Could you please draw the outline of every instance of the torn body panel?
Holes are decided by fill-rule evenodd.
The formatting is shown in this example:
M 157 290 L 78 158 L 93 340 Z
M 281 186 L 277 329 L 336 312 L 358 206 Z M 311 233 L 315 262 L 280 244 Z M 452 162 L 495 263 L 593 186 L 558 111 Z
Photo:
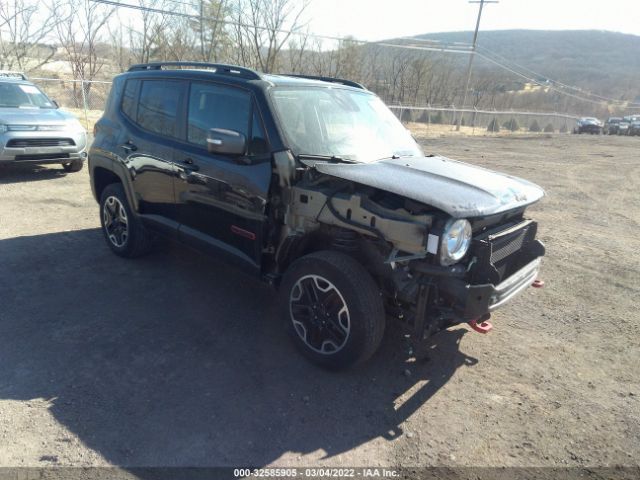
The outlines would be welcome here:
M 425 239 L 427 230 L 432 226 L 433 217 L 426 214 L 415 215 L 401 208 L 392 210 L 374 202 L 365 194 L 357 191 L 352 193 L 331 192 L 321 188 L 295 186 L 291 190 L 290 206 L 286 215 L 285 222 L 291 232 L 306 233 L 318 229 L 322 224 L 345 228 L 372 237 L 378 236 L 400 251 L 423 256 L 427 255 Z

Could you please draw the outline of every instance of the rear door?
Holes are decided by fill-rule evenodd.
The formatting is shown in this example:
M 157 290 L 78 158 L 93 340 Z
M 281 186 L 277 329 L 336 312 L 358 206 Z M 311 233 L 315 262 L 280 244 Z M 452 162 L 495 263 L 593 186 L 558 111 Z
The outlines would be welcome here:
M 187 81 L 162 79 L 136 79 L 127 81 L 123 97 L 122 112 L 129 121 L 120 145 L 121 150 L 126 156 L 125 163 L 129 171 L 140 214 L 145 222 L 153 223 L 155 227 L 169 234 L 176 234 L 179 224 L 174 195 L 174 179 L 176 172 L 173 162 L 177 140 L 185 134 L 180 120 L 186 95 Z
M 257 109 L 251 92 L 242 88 L 207 82 L 192 81 L 190 85 L 188 99 L 186 143 L 176 152 L 175 163 L 178 172 L 175 185 L 177 206 L 181 223 L 179 234 L 181 239 L 198 247 L 225 253 L 232 259 L 252 269 L 259 269 L 264 239 L 265 213 L 271 175 L 271 157 L 260 113 Z M 236 157 L 207 153 L 207 133 L 212 127 L 238 131 L 246 136 L 248 143 L 246 155 Z

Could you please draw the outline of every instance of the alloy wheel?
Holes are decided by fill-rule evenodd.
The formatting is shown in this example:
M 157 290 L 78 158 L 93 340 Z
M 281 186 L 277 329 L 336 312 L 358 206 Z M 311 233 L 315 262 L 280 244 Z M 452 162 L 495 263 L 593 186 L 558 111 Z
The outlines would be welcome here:
M 104 202 L 103 211 L 103 220 L 104 226 L 107 236 L 114 246 L 121 248 L 126 244 L 128 237 L 128 219 L 125 207 L 117 197 L 113 196 L 109 196 Z
M 307 275 L 300 278 L 291 289 L 289 299 L 289 305 L 290 317 L 296 332 L 309 348 L 319 353 L 329 355 L 337 353 L 345 346 L 349 337 L 351 327 L 349 310 L 343 296 L 333 283 L 319 275 Z

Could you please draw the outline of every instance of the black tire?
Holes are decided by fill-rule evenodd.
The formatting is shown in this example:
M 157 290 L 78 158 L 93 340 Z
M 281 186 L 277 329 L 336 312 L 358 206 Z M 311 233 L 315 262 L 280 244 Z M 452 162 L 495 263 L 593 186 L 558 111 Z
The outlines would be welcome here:
M 345 369 L 366 361 L 375 353 L 381 343 L 385 327 L 385 315 L 382 298 L 379 288 L 369 273 L 354 259 L 344 254 L 330 251 L 320 251 L 300 258 L 293 263 L 286 272 L 280 287 L 280 304 L 287 329 L 296 345 L 306 357 L 320 366 L 333 370 Z M 314 321 L 327 326 L 311 326 L 309 335 L 300 321 L 294 322 L 293 310 L 298 309 L 298 320 L 306 318 L 308 323 L 313 323 L 314 310 L 299 303 L 306 303 L 301 296 L 308 298 L 308 284 L 303 290 L 304 282 L 314 281 L 314 285 L 332 289 L 322 292 L 324 299 L 315 303 L 320 312 L 321 322 L 316 315 Z M 330 340 L 323 340 L 320 350 L 325 350 L 325 344 L 330 343 L 329 348 L 339 347 L 334 351 L 322 352 L 310 344 L 327 337 L 338 338 L 335 343 Z M 346 316 L 343 308 L 335 315 L 330 311 L 339 309 L 341 300 L 346 308 Z M 336 332 L 345 335 L 344 339 L 335 336 Z M 343 323 L 345 318 L 348 326 L 346 334 Z M 308 343 L 302 336 L 312 339 Z M 313 332 L 319 332 L 314 337 Z
M 66 172 L 77 172 L 81 170 L 82 170 L 84 163 L 82 159 L 77 159 L 68 163 L 64 163 L 62 164 L 63 168 Z
M 100 205 L 100 218 L 103 234 L 108 245 L 114 253 L 122 257 L 129 258 L 133 258 L 141 256 L 149 252 L 152 246 L 152 236 L 132 210 L 127 199 L 123 186 L 119 183 L 114 183 L 107 186 L 101 194 Z M 105 209 L 109 209 L 107 216 L 113 216 L 112 208 L 119 209 L 120 207 L 124 208 L 126 221 L 126 236 L 115 234 L 113 229 L 109 230 L 105 224 L 106 220 L 105 215 Z M 118 233 L 122 233 L 122 229 L 118 229 Z

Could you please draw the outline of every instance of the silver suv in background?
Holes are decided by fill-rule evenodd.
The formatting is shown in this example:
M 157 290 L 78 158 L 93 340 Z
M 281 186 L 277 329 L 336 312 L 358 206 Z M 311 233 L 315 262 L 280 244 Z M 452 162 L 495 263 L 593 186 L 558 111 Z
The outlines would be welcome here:
M 81 170 L 86 157 L 87 135 L 85 130 L 74 115 L 59 109 L 57 104 L 26 78 L 24 74 L 17 72 L 0 71 L 0 164 L 19 162 L 30 162 L 40 164 L 58 163 L 62 165 L 66 171 L 73 172 Z

